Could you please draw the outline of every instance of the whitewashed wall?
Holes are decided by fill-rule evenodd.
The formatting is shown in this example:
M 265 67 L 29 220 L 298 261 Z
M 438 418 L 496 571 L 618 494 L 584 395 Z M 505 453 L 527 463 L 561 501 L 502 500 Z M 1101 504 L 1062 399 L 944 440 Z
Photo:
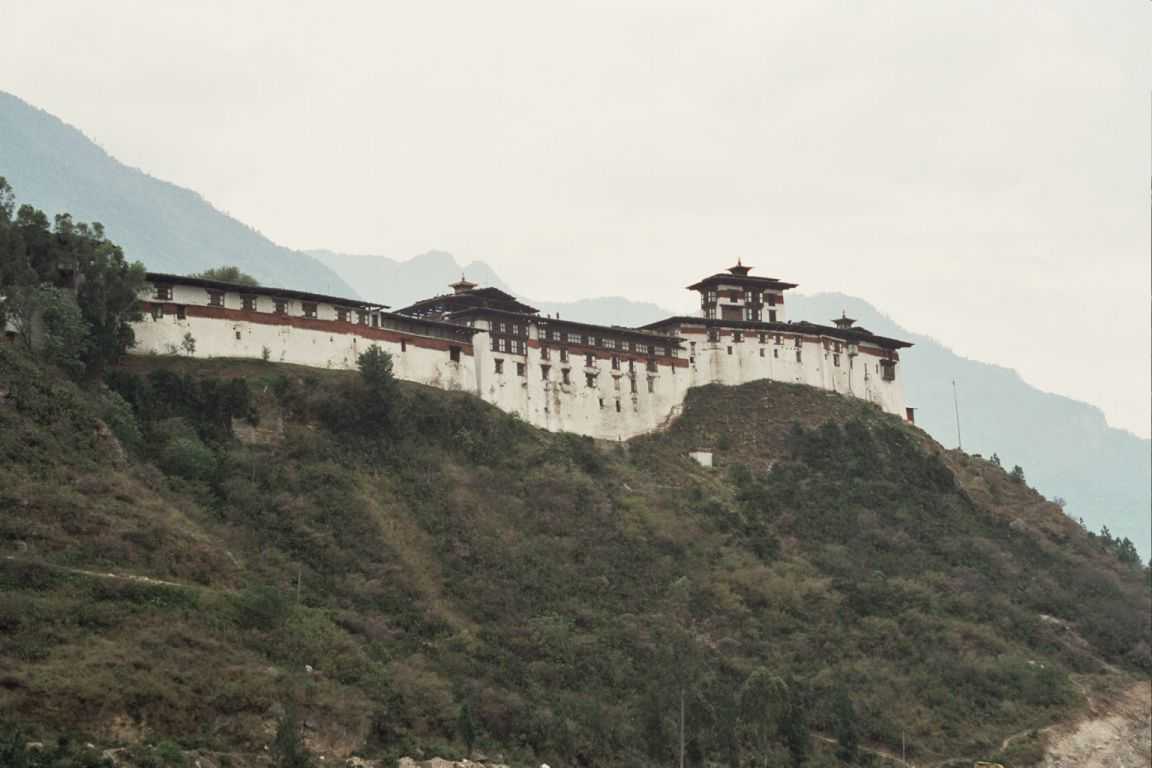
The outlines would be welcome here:
M 143 320 L 133 325 L 136 338 L 133 354 L 189 355 L 181 346 L 186 332 L 190 333 L 196 343 L 192 357 L 262 359 L 328 369 L 355 369 L 358 356 L 375 343 L 392 355 L 395 374 L 398 378 L 450 390 L 474 390 L 475 374 L 474 361 L 466 346 L 458 362 L 451 361 L 447 349 L 425 347 L 424 343 L 440 346 L 449 344 L 445 339 L 421 339 L 411 335 L 403 346 L 399 340 L 375 338 L 374 329 L 343 325 L 325 331 L 274 323 L 278 316 L 271 314 L 273 307 L 270 299 L 260 298 L 259 310 L 268 322 L 195 316 L 195 310 L 206 305 L 206 293 L 201 287 L 174 286 L 172 299 L 161 302 L 188 306 L 188 316 L 182 320 L 167 312 L 158 320 L 147 314 Z M 319 303 L 316 320 L 336 321 L 337 313 L 335 305 Z M 224 299 L 224 309 L 241 310 L 241 294 L 226 293 Z M 301 319 L 300 301 L 291 300 L 287 314 L 293 319 Z
M 585 354 L 573 352 L 568 362 L 571 382 L 563 384 L 558 349 L 552 348 L 550 361 L 542 361 L 536 325 L 530 324 L 526 356 L 492 352 L 487 322 L 478 320 L 471 346 L 463 344 L 459 362 L 451 361 L 447 346 L 456 343 L 442 338 L 421 338 L 389 330 L 390 339 L 378 338 L 383 330 L 334 322 L 332 328 L 300 327 L 272 314 L 272 299 L 260 297 L 260 321 L 236 317 L 198 317 L 194 311 L 207 305 L 207 292 L 201 287 L 175 285 L 172 298 L 162 303 L 188 306 L 185 320 L 168 313 L 157 319 L 149 315 L 134 325 L 137 341 L 134 354 L 183 355 L 182 342 L 187 332 L 196 342 L 192 357 L 261 359 L 331 369 L 355 369 L 358 355 L 375 343 L 392 354 L 397 378 L 449 390 L 465 390 L 537 427 L 618 441 L 662 428 L 680 413 L 689 387 L 715 383 L 731 386 L 764 379 L 808 385 L 868 400 L 892 414 L 903 415 L 904 403 L 902 373 L 898 366 L 896 381 L 882 381 L 878 356 L 862 352 L 852 357 L 843 344 L 838 367 L 820 337 L 801 336 L 801 361 L 797 362 L 794 336 L 785 336 L 779 345 L 771 334 L 763 345 L 755 332 L 736 342 L 728 330 L 715 342 L 709 342 L 703 330 L 683 329 L 685 341 L 677 366 L 662 360 L 655 373 L 648 372 L 643 357 L 635 361 L 636 393 L 631 392 L 626 357 L 621 353 L 621 370 L 613 371 L 608 353 L 600 349 L 594 367 L 586 368 Z M 316 321 L 336 321 L 337 306 L 318 302 Z M 224 309 L 242 310 L 242 294 L 229 292 L 224 296 Z M 287 314 L 295 322 L 303 319 L 299 300 L 290 300 Z M 593 372 L 595 385 L 587 387 L 585 373 Z M 502 374 L 494 370 L 497 358 L 504 360 Z M 541 364 L 551 366 L 545 381 Z M 517 362 L 524 365 L 523 376 L 517 371 Z M 654 391 L 647 388 L 650 375 Z

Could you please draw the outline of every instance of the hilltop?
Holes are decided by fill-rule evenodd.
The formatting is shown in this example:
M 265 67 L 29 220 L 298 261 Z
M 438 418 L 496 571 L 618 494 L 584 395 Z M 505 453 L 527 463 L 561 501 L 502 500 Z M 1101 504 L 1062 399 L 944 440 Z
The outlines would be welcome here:
M 0 710 L 32 737 L 49 740 L 63 731 L 106 747 L 129 747 L 120 760 L 194 748 L 210 764 L 257 762 L 287 711 L 299 712 L 306 745 L 325 756 L 463 755 L 469 746 L 517 765 L 662 765 L 672 760 L 681 694 L 685 703 L 689 763 L 731 765 L 754 754 L 784 761 L 790 748 L 806 747 L 812 765 L 836 765 L 831 741 L 852 737 L 879 765 L 905 741 L 915 763 L 996 757 L 1021 766 L 1040 759 L 1047 725 L 1072 718 L 1151 672 L 1147 577 L 1021 481 L 990 462 L 943 449 L 926 434 L 861 402 L 803 387 L 773 383 L 693 389 L 682 417 L 666 432 L 611 446 L 533 429 L 469 396 L 371 380 L 355 375 L 250 362 L 139 358 L 108 374 L 111 390 L 87 389 L 0 347 L 0 627 Z M 757 670 L 779 682 L 789 737 L 761 741 L 743 691 Z M 718 466 L 707 470 L 686 458 L 690 448 L 714 448 Z

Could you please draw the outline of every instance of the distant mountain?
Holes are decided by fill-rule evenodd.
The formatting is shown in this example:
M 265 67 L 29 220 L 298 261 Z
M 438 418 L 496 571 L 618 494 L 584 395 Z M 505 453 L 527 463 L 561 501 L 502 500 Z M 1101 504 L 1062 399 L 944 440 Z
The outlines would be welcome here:
M 1034 388 L 1009 369 L 961 357 L 937 341 L 905 329 L 861 298 L 832 293 L 809 296 L 790 294 L 789 318 L 823 323 L 846 311 L 872 332 L 913 341 L 916 345 L 902 354 L 907 403 L 917 408 L 917 423 L 945 446 L 957 445 L 951 381 L 957 380 L 964 449 L 989 457 L 996 452 L 1006 466 L 1021 465 L 1029 483 L 1051 498 L 1064 498 L 1068 515 L 1082 519 L 1095 531 L 1106 524 L 1115 536 L 1130 538 L 1147 560 L 1152 540 L 1152 442 L 1108 426 L 1102 412 L 1093 406 Z M 364 294 L 399 306 L 442 292 L 463 273 L 472 281 L 514 292 L 487 264 L 478 261 L 462 267 L 451 254 L 435 251 L 404 261 L 372 256 L 351 256 L 322 251 L 310 252 L 363 290 Z M 579 321 L 637 326 L 675 313 L 656 305 L 614 296 L 567 303 L 541 301 L 520 296 L 543 312 Z
M 399 308 L 417 300 L 449 292 L 449 284 L 465 276 L 471 281 L 515 293 L 485 262 L 477 261 L 461 266 L 450 253 L 433 250 L 403 261 L 383 256 L 342 254 L 326 250 L 306 251 L 357 287 L 365 298 L 380 301 Z M 673 313 L 652 303 L 637 302 L 621 297 L 601 297 L 571 302 L 550 302 L 519 296 L 544 314 L 558 314 L 563 318 L 583 322 L 623 325 L 640 325 L 666 317 Z
M 306 254 L 277 245 L 257 231 L 222 212 L 193 191 L 160 180 L 120 163 L 77 129 L 7 93 L 0 91 L 0 174 L 13 186 L 19 203 L 29 203 L 51 215 L 66 211 L 78 220 L 103 223 L 108 237 L 122 246 L 130 259 L 143 261 L 150 270 L 184 274 L 219 265 L 235 265 L 263 283 L 354 296 L 355 291 L 334 272 Z

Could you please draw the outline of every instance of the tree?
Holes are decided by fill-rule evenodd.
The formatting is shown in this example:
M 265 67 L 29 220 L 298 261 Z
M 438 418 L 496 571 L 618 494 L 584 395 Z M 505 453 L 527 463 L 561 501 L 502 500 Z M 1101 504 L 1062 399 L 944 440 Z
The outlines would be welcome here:
M 196 347 L 196 341 L 190 332 L 186 332 L 181 342 L 180 347 L 185 354 L 190 357 L 194 355 Z
M 1002 462 L 998 454 L 994 452 L 991 457 L 990 462 L 997 467 L 1002 467 Z
M 286 708 L 285 713 L 279 722 L 273 745 L 273 752 L 277 761 L 278 768 L 311 768 L 312 763 L 310 757 L 300 738 L 299 727 L 296 709 L 294 704 L 289 704 Z
M 1024 471 L 1020 465 L 1015 465 L 1010 473 L 1011 479 L 1015 482 L 1023 484 L 1025 481 L 1025 476 Z
M 476 727 L 469 702 L 464 702 L 460 707 L 457 719 L 457 729 L 459 737 L 465 744 L 467 752 L 467 757 L 470 759 L 473 753 L 476 739 Z
M 787 686 L 781 678 L 769 672 L 766 668 L 760 667 L 752 672 L 745 681 L 740 692 L 741 719 L 749 729 L 756 749 L 763 761 L 765 768 L 769 765 L 771 744 L 777 731 L 777 722 L 780 712 L 787 700 Z
M 857 716 L 852 702 L 846 690 L 840 687 L 837 691 L 834 703 L 834 730 L 837 741 L 837 758 L 848 765 L 855 765 L 859 755 L 859 737 Z
M 193 273 L 189 275 L 191 277 L 218 281 L 253 287 L 261 285 L 254 277 L 243 272 L 235 266 L 229 266 L 211 268 L 198 273 Z
M 393 371 L 392 356 L 378 345 L 374 344 L 357 357 L 357 364 L 363 381 L 374 394 L 390 394 L 395 382 Z
M 787 684 L 784 693 L 784 705 L 781 709 L 778 730 L 788 750 L 794 768 L 799 768 L 807 762 L 810 749 L 810 733 L 808 721 L 808 706 L 806 690 L 794 679 Z

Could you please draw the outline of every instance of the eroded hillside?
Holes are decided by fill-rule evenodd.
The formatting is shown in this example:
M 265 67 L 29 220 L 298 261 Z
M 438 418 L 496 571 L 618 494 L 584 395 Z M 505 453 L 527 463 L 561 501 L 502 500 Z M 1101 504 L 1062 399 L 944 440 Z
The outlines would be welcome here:
M 836 743 L 855 742 L 860 758 L 905 750 L 911 763 L 997 758 L 1021 766 L 1039 761 L 1050 724 L 1087 712 L 1093 691 L 1149 675 L 1148 581 L 1053 506 L 990 462 L 944 451 L 924 434 L 857 401 L 801 387 L 767 383 L 692 391 L 684 415 L 667 432 L 614 446 L 537 431 L 468 397 L 394 384 L 378 399 L 358 376 L 250 363 L 141 359 L 108 377 L 118 395 L 81 390 L 6 350 L 0 350 L 0 581 L 0 712 L 38 739 L 67 732 L 109 747 L 162 742 L 242 757 L 264 752 L 286 711 L 298 711 L 307 746 L 327 757 L 465 753 L 468 746 L 519 765 L 664 765 L 672 760 L 683 693 L 688 763 L 733 765 L 756 754 L 784 763 L 800 749 L 812 765 L 837 764 Z M 761 740 L 744 689 L 757 669 L 781 683 L 792 729 Z M 719 467 L 707 470 L 686 458 L 691 448 L 713 448 Z

